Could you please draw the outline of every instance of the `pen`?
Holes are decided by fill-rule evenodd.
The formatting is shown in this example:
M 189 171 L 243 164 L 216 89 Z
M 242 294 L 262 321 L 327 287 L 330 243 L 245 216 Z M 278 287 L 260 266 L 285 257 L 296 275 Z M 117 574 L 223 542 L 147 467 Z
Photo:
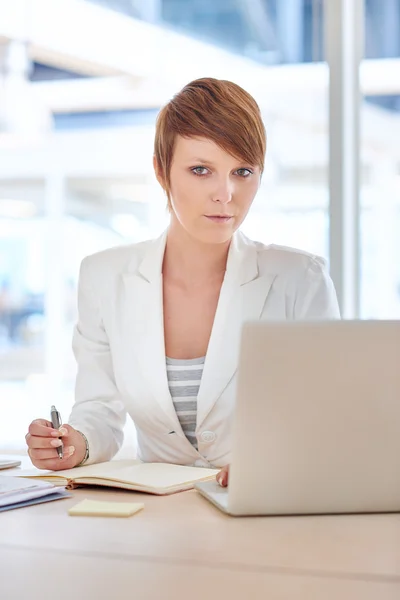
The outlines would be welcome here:
M 61 416 L 54 405 L 52 406 L 51 407 L 51 422 L 54 429 L 59 429 L 62 424 Z M 63 457 L 63 446 L 62 444 L 56 448 L 58 453 L 59 458 L 62 459 Z

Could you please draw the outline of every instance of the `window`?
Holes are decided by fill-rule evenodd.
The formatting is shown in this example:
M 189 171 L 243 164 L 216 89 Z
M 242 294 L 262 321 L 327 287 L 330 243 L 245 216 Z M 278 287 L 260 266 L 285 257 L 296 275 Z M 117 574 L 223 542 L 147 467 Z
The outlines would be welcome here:
M 399 145 L 400 133 L 400 0 L 388 0 L 382 3 L 378 0 L 365 0 L 365 22 L 366 34 L 365 59 L 379 60 L 380 77 L 372 81 L 368 79 L 365 83 L 369 88 L 364 99 L 361 116 L 362 144 L 361 150 L 362 174 L 360 195 L 361 207 L 361 314 L 362 318 L 400 318 L 400 264 L 397 258 L 400 254 L 400 149 Z
M 46 416 L 55 397 L 65 420 L 73 401 L 75 365 L 71 349 L 72 328 L 76 317 L 76 288 L 80 260 L 86 255 L 117 244 L 138 241 L 158 235 L 167 224 L 166 202 L 152 172 L 152 149 L 155 118 L 160 107 L 189 80 L 208 75 L 235 80 L 255 96 L 262 110 L 268 135 L 266 166 L 259 193 L 242 230 L 249 236 L 264 242 L 292 246 L 328 257 L 328 72 L 324 57 L 324 0 L 90 0 L 61 8 L 49 3 L 31 3 L 37 21 L 53 32 L 45 48 L 35 48 L 34 63 L 19 40 L 7 40 L 1 26 L 14 9 L 10 2 L 5 16 L 0 2 L 0 83 L 4 99 L 0 108 L 0 449 L 21 449 L 26 428 L 33 417 Z M 366 45 L 365 62 L 369 74 L 363 81 L 365 97 L 362 109 L 361 164 L 361 317 L 387 318 L 400 315 L 400 238 L 400 127 L 399 28 L 400 0 L 365 0 Z

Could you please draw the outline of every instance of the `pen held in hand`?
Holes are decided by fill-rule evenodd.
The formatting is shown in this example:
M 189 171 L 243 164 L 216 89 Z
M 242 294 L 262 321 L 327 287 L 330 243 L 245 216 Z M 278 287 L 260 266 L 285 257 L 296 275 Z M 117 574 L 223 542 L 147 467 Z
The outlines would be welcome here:
M 51 422 L 54 429 L 58 429 L 61 427 L 62 423 L 61 416 L 54 405 L 52 406 L 51 407 Z M 61 442 L 61 445 L 56 448 L 59 458 L 62 459 L 63 457 L 63 445 Z

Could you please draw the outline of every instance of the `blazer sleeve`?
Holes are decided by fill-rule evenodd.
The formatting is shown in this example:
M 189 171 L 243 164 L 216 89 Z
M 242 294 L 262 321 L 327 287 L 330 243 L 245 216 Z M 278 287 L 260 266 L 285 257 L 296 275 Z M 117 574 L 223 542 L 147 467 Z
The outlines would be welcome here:
M 72 346 L 77 363 L 77 373 L 75 389 L 75 402 L 69 420 L 70 425 L 82 432 L 87 438 L 89 446 L 89 455 L 88 464 L 110 460 L 117 452 L 123 443 L 123 429 L 126 418 L 126 411 L 117 389 L 114 376 L 112 358 L 107 334 L 104 328 L 101 317 L 98 298 L 90 282 L 90 270 L 88 266 L 88 259 L 84 259 L 81 265 L 79 278 L 78 293 L 78 320 L 74 330 Z
M 323 258 L 317 257 L 312 257 L 303 277 L 298 284 L 294 308 L 294 317 L 296 320 L 321 319 L 327 320 L 334 319 L 340 319 L 340 312 L 336 293 L 333 282 L 329 274 L 326 262 Z

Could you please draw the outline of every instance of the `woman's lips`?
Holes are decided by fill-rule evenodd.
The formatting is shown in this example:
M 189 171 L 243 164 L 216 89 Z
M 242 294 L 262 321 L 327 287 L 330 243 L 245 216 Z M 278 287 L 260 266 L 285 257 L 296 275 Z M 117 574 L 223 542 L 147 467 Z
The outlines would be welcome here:
M 222 223 L 220 224 L 227 223 L 234 217 L 227 215 L 206 215 L 206 218 L 216 223 Z

